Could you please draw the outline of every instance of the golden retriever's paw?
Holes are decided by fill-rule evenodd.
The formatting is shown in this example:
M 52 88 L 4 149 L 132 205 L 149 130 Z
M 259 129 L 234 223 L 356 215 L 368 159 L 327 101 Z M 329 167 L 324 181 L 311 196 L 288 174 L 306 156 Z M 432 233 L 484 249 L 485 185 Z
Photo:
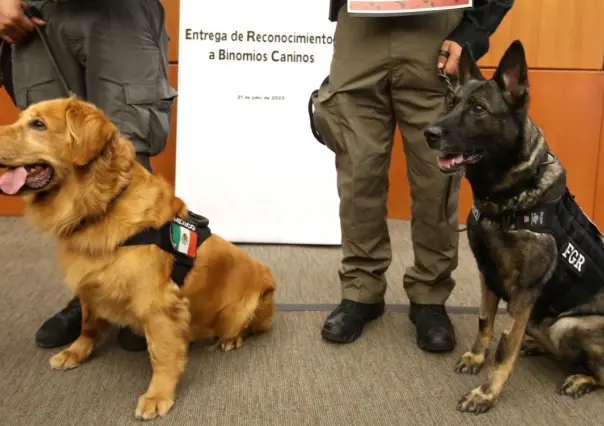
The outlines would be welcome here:
M 600 386 L 595 378 L 587 375 L 579 374 L 575 374 L 567 377 L 564 382 L 559 389 L 559 393 L 562 395 L 567 395 L 577 399 L 594 390 Z
M 483 391 L 483 386 L 474 389 L 460 399 L 457 406 L 458 411 L 479 414 L 487 412 L 495 405 L 496 399 L 492 393 Z
M 234 349 L 238 349 L 242 346 L 243 342 L 243 338 L 241 336 L 235 337 L 237 338 L 223 340 L 220 344 L 220 348 L 223 352 L 227 352 Z
M 149 396 L 144 394 L 139 398 L 135 413 L 136 418 L 142 420 L 151 420 L 159 416 L 161 417 L 168 413 L 174 404 L 174 400 L 172 398 L 168 398 L 157 396 Z
M 455 372 L 462 374 L 472 374 L 474 375 L 480 372 L 485 360 L 485 356 L 480 354 L 475 354 L 470 351 L 468 351 L 461 356 L 457 363 L 455 367 Z
M 51 357 L 50 361 L 50 365 L 53 370 L 67 370 L 75 368 L 81 365 L 81 360 L 79 356 L 74 352 L 67 349 Z
M 525 340 L 522 344 L 520 352 L 521 356 L 538 356 L 543 355 L 547 352 L 535 341 L 531 340 Z

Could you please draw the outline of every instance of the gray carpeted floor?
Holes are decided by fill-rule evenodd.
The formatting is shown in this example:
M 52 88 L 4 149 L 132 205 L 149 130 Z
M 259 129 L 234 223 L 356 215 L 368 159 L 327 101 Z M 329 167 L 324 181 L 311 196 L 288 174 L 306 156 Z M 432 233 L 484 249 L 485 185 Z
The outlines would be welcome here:
M 468 347 L 475 331 L 476 315 L 453 314 L 459 345 L 453 354 L 433 355 L 422 352 L 414 344 L 414 330 L 403 312 L 390 312 L 367 327 L 362 338 L 351 345 L 332 345 L 320 340 L 319 331 L 327 312 L 308 311 L 304 312 L 278 312 L 273 332 L 248 340 L 240 350 L 228 353 L 212 352 L 200 344 L 193 346 L 188 367 L 180 387 L 176 405 L 166 418 L 153 422 L 164 425 L 414 425 L 505 425 L 596 425 L 604 409 L 603 393 L 597 392 L 578 400 L 557 395 L 556 390 L 566 373 L 550 360 L 543 358 L 521 358 L 500 402 L 494 410 L 482 416 L 462 415 L 455 410 L 455 403 L 461 394 L 480 384 L 486 373 L 475 376 L 459 376 L 452 371 L 456 358 Z M 47 361 L 57 350 L 41 350 L 34 345 L 33 336 L 40 323 L 63 306 L 68 296 L 55 267 L 53 243 L 28 227 L 22 218 L 1 218 L 0 223 L 2 243 L 0 282 L 0 425 L 111 425 L 134 424 L 133 412 L 138 396 L 146 389 L 151 371 L 146 353 L 129 353 L 119 349 L 112 334 L 88 363 L 78 369 L 66 372 L 52 372 Z M 339 301 L 337 274 L 340 250 L 313 247 L 245 246 L 246 250 L 272 267 L 279 282 L 278 301 L 285 308 L 305 304 L 333 304 Z M 411 261 L 408 223 L 394 221 L 391 226 L 395 258 L 388 274 L 390 281 L 387 303 L 407 304 L 401 282 L 405 265 Z M 452 312 L 457 307 L 477 307 L 479 298 L 475 266 L 463 236 L 459 270 L 455 274 L 458 284 L 449 302 Z

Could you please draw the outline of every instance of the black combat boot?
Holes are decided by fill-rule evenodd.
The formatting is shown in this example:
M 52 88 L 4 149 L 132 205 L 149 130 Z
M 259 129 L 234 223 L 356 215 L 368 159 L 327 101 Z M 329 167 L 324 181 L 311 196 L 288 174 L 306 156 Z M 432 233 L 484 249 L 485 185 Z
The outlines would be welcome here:
M 118 336 L 118 342 L 121 348 L 128 351 L 142 351 L 147 349 L 147 345 L 146 338 L 133 333 L 131 329 L 127 327 L 124 327 L 119 329 Z
M 44 322 L 41 327 L 37 330 L 35 338 L 38 346 L 45 348 L 53 348 L 69 344 L 76 340 L 80 335 L 81 331 L 81 320 L 82 322 L 81 306 L 78 298 L 74 298 L 69 302 L 65 308 Z
M 410 321 L 416 326 L 417 336 L 417 343 L 420 349 L 432 352 L 445 352 L 452 351 L 456 345 L 456 340 L 454 328 L 446 311 L 444 305 L 424 304 L 411 303 L 409 315 Z
M 322 337 L 327 340 L 339 343 L 350 343 L 356 340 L 360 335 L 365 324 L 380 317 L 384 312 L 385 306 L 384 302 L 368 304 L 352 301 L 344 298 L 339 305 L 327 318 L 323 326 L 321 333 Z
M 36 333 L 36 342 L 38 346 L 45 348 L 53 348 L 67 345 L 76 340 L 81 335 L 81 326 L 82 318 L 80 302 L 78 298 L 74 298 L 69 302 L 65 308 L 44 322 Z M 147 346 L 145 338 L 135 334 L 128 328 L 121 328 L 118 335 L 118 342 L 123 349 L 130 351 L 138 351 L 145 350 Z

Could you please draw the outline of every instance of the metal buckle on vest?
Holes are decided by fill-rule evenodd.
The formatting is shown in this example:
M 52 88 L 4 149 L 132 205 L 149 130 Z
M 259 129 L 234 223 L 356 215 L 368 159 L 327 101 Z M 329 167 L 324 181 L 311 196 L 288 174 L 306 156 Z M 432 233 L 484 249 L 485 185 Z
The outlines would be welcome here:
M 476 207 L 475 203 L 472 203 L 471 210 L 471 212 L 475 220 L 478 222 L 481 216 L 480 210 Z
M 512 230 L 516 229 L 515 216 L 512 212 L 507 214 L 503 215 L 500 220 L 500 223 L 503 230 L 507 229 Z

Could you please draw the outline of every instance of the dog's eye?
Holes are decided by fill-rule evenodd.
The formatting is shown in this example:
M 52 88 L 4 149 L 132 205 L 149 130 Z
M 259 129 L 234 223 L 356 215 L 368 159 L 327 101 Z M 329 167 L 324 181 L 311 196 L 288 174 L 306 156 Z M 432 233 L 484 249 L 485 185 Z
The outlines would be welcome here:
M 485 111 L 485 108 L 478 104 L 474 104 L 472 107 L 472 112 L 476 114 L 479 114 Z
M 30 128 L 40 131 L 46 130 L 46 126 L 45 123 L 38 119 L 32 119 L 28 124 Z

